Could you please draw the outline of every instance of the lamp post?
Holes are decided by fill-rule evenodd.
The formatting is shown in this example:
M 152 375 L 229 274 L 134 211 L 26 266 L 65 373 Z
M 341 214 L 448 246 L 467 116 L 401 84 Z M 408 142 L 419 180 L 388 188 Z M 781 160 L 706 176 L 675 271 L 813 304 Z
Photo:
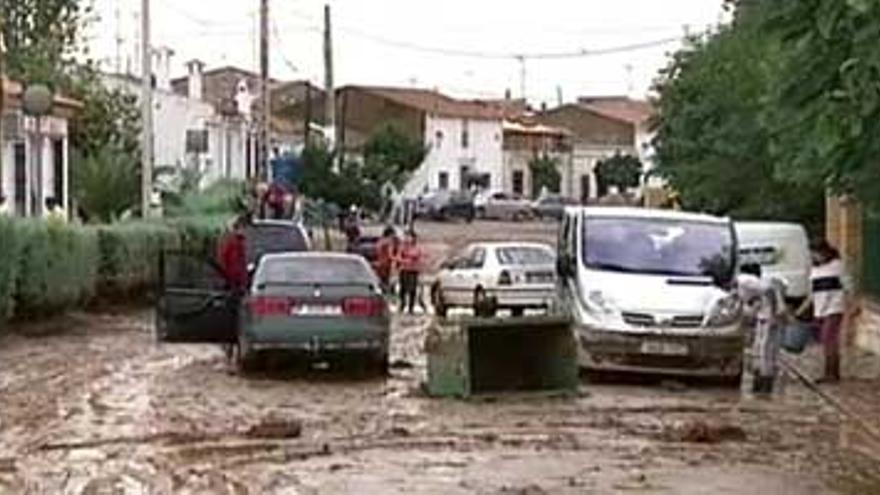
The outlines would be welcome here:
M 45 84 L 34 84 L 27 87 L 23 96 L 23 108 L 25 113 L 35 119 L 36 128 L 35 132 L 36 144 L 35 148 L 36 158 L 30 177 L 31 203 L 31 216 L 38 216 L 42 213 L 43 173 L 43 135 L 42 131 L 43 117 L 51 112 L 53 103 L 53 93 Z

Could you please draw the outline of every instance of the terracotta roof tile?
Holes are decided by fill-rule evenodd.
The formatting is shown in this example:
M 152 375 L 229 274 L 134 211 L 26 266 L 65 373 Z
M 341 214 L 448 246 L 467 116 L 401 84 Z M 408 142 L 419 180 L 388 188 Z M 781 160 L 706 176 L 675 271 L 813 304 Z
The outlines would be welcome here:
M 504 116 L 504 110 L 495 105 L 481 101 L 472 101 L 455 99 L 433 90 L 409 88 L 358 86 L 349 86 L 349 88 L 371 93 L 402 105 L 418 109 L 424 112 L 446 117 L 479 119 L 486 120 L 501 120 Z
M 583 97 L 578 100 L 580 105 L 604 116 L 636 125 L 646 122 L 653 114 L 654 108 L 649 102 L 641 100 L 634 100 L 627 97 Z

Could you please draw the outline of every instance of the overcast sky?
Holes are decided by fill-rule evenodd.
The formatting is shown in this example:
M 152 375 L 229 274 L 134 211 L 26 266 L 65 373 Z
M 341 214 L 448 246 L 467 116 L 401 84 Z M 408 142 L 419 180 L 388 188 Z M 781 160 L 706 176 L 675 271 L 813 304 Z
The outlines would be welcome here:
M 555 103 L 559 87 L 566 102 L 580 95 L 645 94 L 658 70 L 665 65 L 669 52 L 678 47 L 687 25 L 695 33 L 723 20 L 720 0 L 547 0 L 524 2 L 505 0 L 270 0 L 272 24 L 271 72 L 274 78 L 323 80 L 321 24 L 325 2 L 333 8 L 336 80 L 338 84 L 356 83 L 437 88 L 459 97 L 500 97 L 508 87 L 516 97 L 521 94 L 521 63 L 513 57 L 593 51 L 658 43 L 648 48 L 573 58 L 526 58 L 526 93 L 531 101 Z M 257 70 L 256 39 L 258 0 L 152 0 L 153 46 L 168 46 L 177 52 L 172 63 L 173 75 L 183 75 L 185 61 L 198 57 L 211 67 L 230 65 Z M 105 69 L 135 67 L 140 0 L 94 0 L 99 19 L 88 35 L 93 56 L 106 61 Z

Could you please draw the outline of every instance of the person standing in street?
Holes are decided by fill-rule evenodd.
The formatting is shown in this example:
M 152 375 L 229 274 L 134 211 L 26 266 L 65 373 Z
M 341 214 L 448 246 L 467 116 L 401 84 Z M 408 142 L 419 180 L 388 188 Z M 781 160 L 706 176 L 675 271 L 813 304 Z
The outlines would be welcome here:
M 376 247 L 376 258 L 374 262 L 374 269 L 382 285 L 382 289 L 386 294 L 390 294 L 391 290 L 391 281 L 393 273 L 395 260 L 397 258 L 400 245 L 399 240 L 393 227 L 387 226 L 383 232 L 383 234 Z
M 784 283 L 778 279 L 762 280 L 761 266 L 756 264 L 746 264 L 741 267 L 741 274 L 737 279 L 737 292 L 744 305 L 745 312 L 753 328 L 750 369 L 754 377 L 751 392 L 765 396 L 772 394 L 779 371 L 779 355 L 781 348 L 785 322 L 788 315 L 784 297 Z
M 841 257 L 839 251 L 826 241 L 822 241 L 813 247 L 813 268 L 811 274 L 812 297 L 799 309 L 799 314 L 807 310 L 808 304 L 812 301 L 814 317 L 819 328 L 824 354 L 824 375 L 816 381 L 822 383 L 838 383 L 841 377 L 840 370 L 841 363 L 840 349 L 845 317 L 849 311 L 849 295 L 851 291 L 851 284 Z
M 249 276 L 247 268 L 247 251 L 245 231 L 250 222 L 250 215 L 244 214 L 236 218 L 229 229 L 220 240 L 218 245 L 217 260 L 231 294 L 230 306 L 237 312 L 241 301 L 247 289 L 249 282 Z M 228 344 L 223 346 L 227 359 L 232 360 L 235 355 L 235 344 Z
M 413 314 L 418 295 L 419 281 L 419 276 L 423 254 L 415 232 L 409 231 L 401 248 L 398 258 L 398 262 L 400 273 L 401 295 L 401 312 L 406 311 L 410 314 Z

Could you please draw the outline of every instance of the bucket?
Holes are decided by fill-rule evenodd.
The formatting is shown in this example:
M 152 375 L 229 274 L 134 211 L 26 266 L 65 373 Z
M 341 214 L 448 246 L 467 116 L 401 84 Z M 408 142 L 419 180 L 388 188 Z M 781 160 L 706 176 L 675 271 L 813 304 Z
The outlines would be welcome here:
M 795 322 L 785 326 L 782 345 L 783 349 L 794 354 L 801 354 L 813 338 L 813 329 L 811 325 L 803 322 Z

